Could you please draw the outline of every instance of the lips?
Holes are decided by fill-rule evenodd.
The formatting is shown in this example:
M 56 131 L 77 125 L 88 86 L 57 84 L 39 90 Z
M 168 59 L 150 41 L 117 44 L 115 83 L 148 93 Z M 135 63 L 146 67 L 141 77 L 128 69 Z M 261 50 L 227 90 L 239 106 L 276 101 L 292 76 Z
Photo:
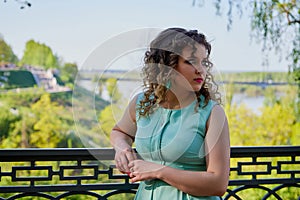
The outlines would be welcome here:
M 201 78 L 195 78 L 194 81 L 196 81 L 198 83 L 202 83 L 203 81 L 203 79 Z

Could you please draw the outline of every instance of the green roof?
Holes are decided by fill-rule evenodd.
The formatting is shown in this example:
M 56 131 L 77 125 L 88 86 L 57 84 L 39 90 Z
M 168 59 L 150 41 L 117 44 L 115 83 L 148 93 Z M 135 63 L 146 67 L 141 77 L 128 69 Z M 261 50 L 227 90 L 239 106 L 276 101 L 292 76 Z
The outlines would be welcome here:
M 28 71 L 24 70 L 2 70 L 4 71 L 0 71 L 0 83 L 4 84 L 4 86 L 6 89 L 19 88 L 34 87 L 36 84 L 36 82 L 34 78 L 32 73 Z

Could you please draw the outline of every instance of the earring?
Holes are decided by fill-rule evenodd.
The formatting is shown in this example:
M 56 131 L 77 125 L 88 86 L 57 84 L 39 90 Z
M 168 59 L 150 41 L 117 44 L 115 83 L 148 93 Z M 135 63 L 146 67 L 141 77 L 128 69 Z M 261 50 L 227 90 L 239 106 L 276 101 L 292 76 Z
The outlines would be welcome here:
M 168 80 L 166 83 L 165 87 L 166 87 L 168 91 L 171 87 L 171 80 Z

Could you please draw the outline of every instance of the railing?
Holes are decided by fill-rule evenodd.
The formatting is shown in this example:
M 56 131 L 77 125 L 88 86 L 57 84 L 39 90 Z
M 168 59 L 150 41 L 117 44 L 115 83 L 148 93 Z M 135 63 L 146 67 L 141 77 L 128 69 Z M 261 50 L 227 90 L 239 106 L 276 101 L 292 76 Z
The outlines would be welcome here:
M 87 199 L 132 199 L 139 183 L 131 184 L 128 176 L 119 173 L 115 168 L 113 160 L 114 156 L 114 149 L 1 149 L 0 154 L 0 200 L 23 199 Z M 231 168 L 229 186 L 227 192 L 223 197 L 225 199 L 251 199 L 247 196 L 251 195 L 253 199 L 277 199 L 281 200 L 292 199 L 300 199 L 300 146 L 279 146 L 275 147 L 231 147 Z M 261 195 L 256 198 L 255 195 Z

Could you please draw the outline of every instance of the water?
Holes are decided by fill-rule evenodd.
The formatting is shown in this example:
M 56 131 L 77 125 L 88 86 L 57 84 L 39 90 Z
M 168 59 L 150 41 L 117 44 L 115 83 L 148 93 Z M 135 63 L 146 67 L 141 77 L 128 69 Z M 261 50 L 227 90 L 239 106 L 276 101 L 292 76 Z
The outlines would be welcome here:
M 136 94 L 142 91 L 142 82 L 136 81 L 118 81 L 118 87 L 124 98 L 130 99 L 136 95 L 134 94 Z
M 235 104 L 239 105 L 241 104 L 245 104 L 245 105 L 256 113 L 258 114 L 260 113 L 259 109 L 263 106 L 263 103 L 265 98 L 264 96 L 250 97 L 244 94 L 234 94 L 233 96 L 232 103 Z
M 244 104 L 256 113 L 260 113 L 259 109 L 263 106 L 264 98 L 265 100 L 264 96 L 250 97 L 245 94 L 244 94 L 237 93 L 233 95 L 232 103 L 235 104 L 239 105 Z M 141 85 L 143 84 L 141 82 L 125 81 L 119 81 L 118 84 L 119 89 L 123 95 L 123 97 L 130 99 L 136 94 L 140 91 L 142 91 Z
M 244 94 L 239 94 L 239 93 L 233 95 L 232 103 L 239 105 L 244 104 L 256 113 L 260 113 L 259 108 L 263 106 L 264 98 L 264 96 L 252 97 L 247 96 Z M 136 81 L 127 81 L 119 80 L 118 83 L 118 88 L 122 95 L 124 99 L 130 99 L 136 95 L 134 94 L 136 94 L 142 91 L 142 82 Z M 96 83 L 94 83 L 90 80 L 80 80 L 79 85 L 83 87 L 88 90 L 93 91 L 97 94 L 98 92 L 98 88 L 96 87 Z M 102 94 L 102 98 L 109 100 L 109 96 L 107 91 L 105 89 Z

